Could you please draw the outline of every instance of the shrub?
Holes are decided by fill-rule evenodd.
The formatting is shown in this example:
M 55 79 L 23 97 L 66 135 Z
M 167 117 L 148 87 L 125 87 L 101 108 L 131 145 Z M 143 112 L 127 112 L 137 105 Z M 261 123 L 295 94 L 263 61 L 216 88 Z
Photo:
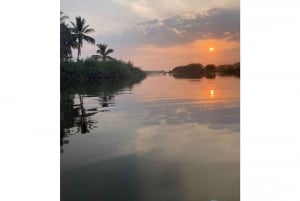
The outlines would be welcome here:
M 85 60 L 76 62 L 65 62 L 61 63 L 61 81 L 86 81 L 106 79 L 121 79 L 125 78 L 138 79 L 142 79 L 145 77 L 145 73 L 140 69 L 134 66 L 130 63 L 126 63 L 122 61 L 113 60 L 102 62 L 100 62 L 92 58 L 90 58 Z

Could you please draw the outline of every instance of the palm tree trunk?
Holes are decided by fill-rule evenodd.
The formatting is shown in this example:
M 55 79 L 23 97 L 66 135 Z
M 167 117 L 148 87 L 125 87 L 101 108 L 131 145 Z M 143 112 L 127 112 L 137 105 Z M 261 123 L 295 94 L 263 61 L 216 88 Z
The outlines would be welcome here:
M 78 42 L 78 54 L 77 61 L 79 61 L 80 49 L 80 44 Z

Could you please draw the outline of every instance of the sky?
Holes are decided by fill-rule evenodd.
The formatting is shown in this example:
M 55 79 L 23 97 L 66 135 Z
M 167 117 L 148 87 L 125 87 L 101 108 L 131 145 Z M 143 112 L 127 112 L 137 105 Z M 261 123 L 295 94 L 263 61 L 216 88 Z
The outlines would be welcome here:
M 74 21 L 76 16 L 80 16 L 86 18 L 86 23 L 96 30 L 90 35 L 96 39 L 96 43 L 107 43 L 108 47 L 114 49 L 112 57 L 126 61 L 131 61 L 134 65 L 146 70 L 170 70 L 174 67 L 191 63 L 200 63 L 204 65 L 211 64 L 219 65 L 224 64 L 231 64 L 240 61 L 240 0 L 131 0 L 61 0 L 61 11 L 70 18 L 70 21 Z M 86 58 L 92 55 L 96 54 L 97 46 L 86 43 L 84 43 L 82 50 L 82 57 Z M 74 50 L 73 54 L 76 55 Z

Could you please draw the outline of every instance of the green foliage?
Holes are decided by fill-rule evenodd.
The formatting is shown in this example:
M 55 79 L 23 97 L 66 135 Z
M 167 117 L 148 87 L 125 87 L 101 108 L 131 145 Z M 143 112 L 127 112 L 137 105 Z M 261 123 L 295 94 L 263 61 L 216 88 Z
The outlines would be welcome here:
M 135 80 L 142 79 L 145 77 L 145 73 L 143 71 L 129 63 L 126 63 L 122 61 L 113 60 L 104 62 L 100 62 L 92 58 L 90 58 L 83 61 L 71 62 L 68 61 L 61 64 L 61 82 L 70 81 L 83 81 L 83 82 L 96 80 L 109 79 L 122 79 L 129 78 Z

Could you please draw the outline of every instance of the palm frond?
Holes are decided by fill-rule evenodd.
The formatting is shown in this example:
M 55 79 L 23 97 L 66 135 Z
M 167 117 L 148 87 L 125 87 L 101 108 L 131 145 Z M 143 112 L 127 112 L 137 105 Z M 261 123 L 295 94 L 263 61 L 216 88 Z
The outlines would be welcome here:
M 91 29 L 87 29 L 84 31 L 83 32 L 83 33 L 87 34 L 85 33 L 90 33 L 96 31 L 94 29 L 90 28 Z
M 70 18 L 66 15 L 62 15 L 64 14 L 61 10 L 60 13 L 60 23 L 65 23 L 63 22 L 67 19 L 68 19 Z
M 71 22 L 72 27 L 69 29 L 73 32 L 78 32 L 78 29 L 75 23 L 71 21 L 70 24 Z
M 92 58 L 97 58 L 95 59 L 102 58 L 102 56 L 98 55 L 92 55 Z
M 105 54 L 107 46 L 106 44 L 100 44 L 100 48 L 99 46 L 100 50 L 104 53 L 102 54 Z
M 82 38 L 89 43 L 95 44 L 95 39 L 89 36 L 82 34 Z
M 83 19 L 79 16 L 75 18 L 76 23 L 75 21 L 76 27 L 80 33 L 82 31 L 85 21 L 84 17 Z
M 111 53 L 113 53 L 114 50 L 112 49 L 107 49 L 107 44 L 103 43 L 99 43 L 101 44 L 97 44 L 98 49 L 99 48 L 96 52 L 101 55 L 102 55 L 104 61 L 107 59 L 105 58 L 114 59 L 111 57 L 106 56 Z
M 96 46 L 100 49 L 97 51 L 101 50 L 101 48 L 102 44 L 96 44 Z
M 82 32 L 83 32 L 87 31 L 85 30 L 88 29 L 89 25 L 87 25 L 82 28 Z
M 70 18 L 67 16 L 63 16 L 61 17 L 60 18 L 60 22 L 63 23 L 64 23 L 65 20 Z
M 108 49 L 105 53 L 105 55 L 107 55 L 111 53 L 113 53 L 114 50 L 112 49 Z
M 80 16 L 82 27 L 82 29 L 85 25 L 85 21 L 86 22 L 85 18 L 81 18 Z
M 116 61 L 116 59 L 110 56 L 106 56 L 107 58 L 111 60 Z

